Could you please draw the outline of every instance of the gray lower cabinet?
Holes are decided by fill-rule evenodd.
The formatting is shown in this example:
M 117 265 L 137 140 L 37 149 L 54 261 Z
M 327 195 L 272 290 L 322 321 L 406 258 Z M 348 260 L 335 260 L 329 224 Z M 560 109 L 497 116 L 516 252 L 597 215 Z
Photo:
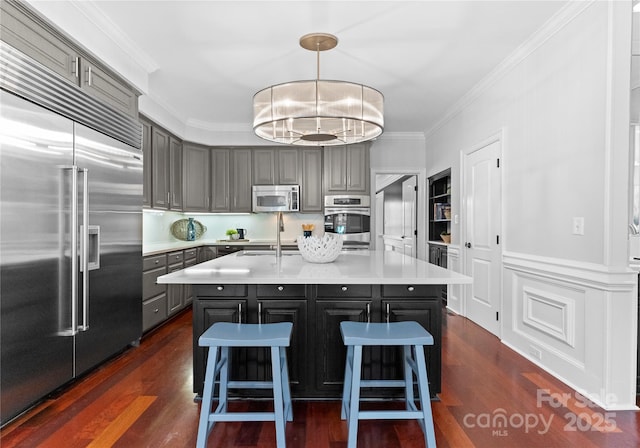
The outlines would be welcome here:
M 194 392 L 200 396 L 202 392 L 207 351 L 198 346 L 198 337 L 214 322 L 232 322 L 263 323 L 287 321 L 294 323 L 291 346 L 287 352 L 293 396 L 297 398 L 340 398 L 342 391 L 346 353 L 339 327 L 341 321 L 388 322 L 411 320 L 418 321 L 434 336 L 435 346 L 425 347 L 431 394 L 435 395 L 441 391 L 441 303 L 439 297 L 440 285 L 421 286 L 403 285 L 194 285 L 193 340 Z M 363 378 L 398 379 L 402 372 L 402 359 L 396 347 L 367 347 L 363 352 Z M 232 356 L 232 379 L 270 379 L 269 358 L 265 350 L 254 348 L 234 349 Z M 391 389 L 383 392 L 385 398 L 394 398 L 402 395 L 402 390 Z M 380 396 L 381 390 L 363 392 L 363 396 Z M 242 391 L 243 395 L 263 396 L 261 391 Z
M 167 259 L 166 254 L 143 257 L 143 332 L 151 328 L 166 320 L 167 316 L 167 289 L 166 285 L 157 284 L 157 277 L 167 273 Z
M 127 115 L 137 118 L 138 112 L 138 92 L 124 80 L 101 64 L 85 50 L 70 40 L 54 26 L 23 2 L 12 0 L 3 0 L 0 4 L 0 39 L 32 58 L 65 79 L 85 91 L 93 97 Z
M 143 257 L 143 331 L 147 331 L 164 322 L 169 318 L 190 305 L 193 297 L 191 287 L 186 285 L 166 285 L 157 283 L 157 277 L 194 265 L 198 262 L 197 256 L 198 250 L 195 248 L 154 255 Z

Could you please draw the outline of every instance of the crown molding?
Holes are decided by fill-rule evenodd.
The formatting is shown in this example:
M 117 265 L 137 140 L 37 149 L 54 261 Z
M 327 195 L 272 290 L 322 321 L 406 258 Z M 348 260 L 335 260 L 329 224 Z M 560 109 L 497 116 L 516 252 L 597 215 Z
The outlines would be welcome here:
M 522 44 L 458 101 L 445 112 L 444 116 L 424 132 L 425 139 L 429 138 L 438 130 L 487 91 L 491 86 L 566 26 L 598 0 L 582 0 L 578 1 L 570 1 Z

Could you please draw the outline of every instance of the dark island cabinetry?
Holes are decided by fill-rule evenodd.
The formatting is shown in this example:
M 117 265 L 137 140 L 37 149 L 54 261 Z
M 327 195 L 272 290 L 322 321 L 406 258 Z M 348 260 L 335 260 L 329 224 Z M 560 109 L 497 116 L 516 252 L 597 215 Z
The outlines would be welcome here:
M 441 306 L 440 299 L 441 285 L 247 285 L 193 285 L 194 297 L 194 346 L 194 392 L 201 396 L 207 352 L 198 345 L 198 337 L 214 322 L 234 322 L 257 323 L 290 322 L 294 323 L 291 345 L 287 351 L 292 394 L 296 398 L 337 398 L 341 397 L 346 353 L 340 333 L 340 321 L 387 322 L 414 320 L 420 323 L 434 335 L 435 345 L 425 349 L 432 395 L 440 392 L 441 344 Z M 401 378 L 402 374 L 400 352 L 392 347 L 368 347 L 363 357 L 363 378 Z M 232 379 L 270 379 L 269 353 L 263 349 L 243 348 L 232 350 Z M 264 391 L 242 391 L 257 396 Z M 401 391 L 389 390 L 388 396 Z

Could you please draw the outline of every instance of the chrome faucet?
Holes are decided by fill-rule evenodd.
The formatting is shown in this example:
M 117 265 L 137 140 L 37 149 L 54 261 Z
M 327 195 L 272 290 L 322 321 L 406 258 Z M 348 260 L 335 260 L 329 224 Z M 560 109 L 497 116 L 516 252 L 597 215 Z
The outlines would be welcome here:
M 284 231 L 284 227 L 283 216 L 282 212 L 278 212 L 276 222 L 277 220 L 277 227 L 276 250 L 276 257 L 281 257 L 282 255 L 281 240 L 280 233 Z

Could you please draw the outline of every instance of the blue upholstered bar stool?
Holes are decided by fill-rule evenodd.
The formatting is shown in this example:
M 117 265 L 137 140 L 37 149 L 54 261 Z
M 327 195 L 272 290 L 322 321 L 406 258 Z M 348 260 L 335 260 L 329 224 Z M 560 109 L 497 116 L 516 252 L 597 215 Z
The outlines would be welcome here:
M 345 321 L 340 324 L 341 332 L 347 351 L 341 415 L 348 422 L 348 448 L 355 448 L 357 443 L 358 421 L 362 419 L 418 419 L 424 434 L 426 448 L 435 448 L 436 445 L 423 345 L 434 345 L 434 337 L 417 322 L 369 323 Z M 361 380 L 362 346 L 403 346 L 404 380 Z M 406 410 L 359 411 L 360 387 L 405 387 Z M 419 396 L 420 410 L 416 405 L 414 396 L 413 379 L 416 375 Z
M 197 439 L 197 448 L 205 448 L 208 436 L 215 422 L 242 421 L 275 421 L 277 448 L 285 448 L 285 417 L 288 422 L 293 420 L 286 355 L 286 349 L 290 344 L 291 333 L 293 324 L 289 322 L 266 324 L 241 324 L 221 322 L 212 325 L 199 337 L 199 346 L 209 347 L 201 411 Z M 229 381 L 230 347 L 271 347 L 272 381 Z M 227 393 L 229 388 L 260 389 L 272 388 L 274 397 L 274 412 L 227 412 Z M 212 410 L 216 380 L 219 375 L 219 391 L 217 408 Z

